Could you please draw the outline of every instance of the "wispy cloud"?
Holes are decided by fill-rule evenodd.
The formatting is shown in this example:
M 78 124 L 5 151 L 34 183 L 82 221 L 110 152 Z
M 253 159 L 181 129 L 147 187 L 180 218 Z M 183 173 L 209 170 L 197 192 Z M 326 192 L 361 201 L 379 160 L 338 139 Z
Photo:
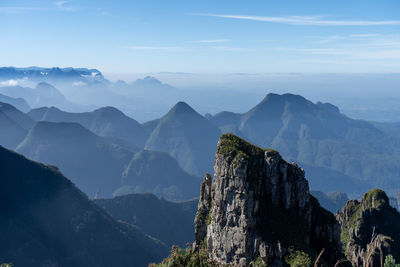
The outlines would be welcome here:
M 56 1 L 55 3 L 58 7 L 62 7 L 69 2 L 67 1 Z
M 16 80 L 10 79 L 12 80 L 1 81 L 0 83 L 0 87 L 5 86 L 15 86 L 19 85 L 19 82 Z
M 340 46 L 356 46 L 360 48 L 379 48 L 383 49 L 400 48 L 400 35 L 392 34 L 363 33 L 363 34 L 338 35 L 330 36 L 313 36 L 310 38 L 316 39 L 314 43 L 322 44 L 326 44 Z
M 9 6 L 0 6 L 0 13 L 8 13 L 12 14 L 25 13 L 33 11 L 37 11 L 52 10 L 49 8 L 31 7 L 10 6 Z
M 283 48 L 279 47 L 274 49 L 279 50 L 290 51 L 294 52 L 315 55 L 339 56 L 344 56 L 348 58 L 369 59 L 384 60 L 400 59 L 400 49 L 384 50 L 360 50 L 355 47 L 351 48 L 292 48 Z
M 103 11 L 102 10 L 99 14 L 103 16 L 111 16 L 113 15 L 109 12 Z
M 69 1 L 63 0 L 65 1 L 56 1 L 55 4 L 58 8 L 58 9 L 62 10 L 71 11 L 74 9 L 72 7 L 68 6 Z
M 214 17 L 230 19 L 246 20 L 264 22 L 278 23 L 294 25 L 299 25 L 322 26 L 370 26 L 393 25 L 400 25 L 400 20 L 381 20 L 377 21 L 365 20 L 332 20 L 324 19 L 324 16 L 283 16 L 279 17 L 265 16 L 239 15 L 225 14 L 193 14 L 193 15 Z
M 179 47 L 174 47 L 156 46 L 126 46 L 126 48 L 134 50 L 151 51 L 168 51 L 177 50 L 181 48 Z
M 53 3 L 53 6 L 47 6 L 49 7 L 43 6 L 37 6 L 39 7 L 31 6 L 32 7 L 26 6 L 0 6 L 0 13 L 17 14 L 21 14 L 30 12 L 51 11 L 71 11 L 75 10 L 72 7 L 68 6 L 68 1 L 57 1 Z
M 0 87 L 9 86 L 29 86 L 33 85 L 28 81 L 28 78 L 24 77 L 26 78 L 20 79 L 9 79 L 11 80 L 0 81 Z
M 192 43 L 225 43 L 231 41 L 227 39 L 213 39 L 211 40 L 200 40 L 192 41 Z
M 210 48 L 215 50 L 226 51 L 240 51 L 244 49 L 239 47 L 238 47 L 222 46 L 211 46 Z

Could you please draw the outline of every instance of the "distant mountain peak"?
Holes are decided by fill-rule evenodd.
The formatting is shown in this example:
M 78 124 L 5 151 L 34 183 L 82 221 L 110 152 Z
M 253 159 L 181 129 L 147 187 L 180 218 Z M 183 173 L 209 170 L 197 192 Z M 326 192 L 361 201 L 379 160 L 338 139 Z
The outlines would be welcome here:
M 181 101 L 174 105 L 174 106 L 169 112 L 168 114 L 188 114 L 193 113 L 198 114 L 192 107 L 185 102 Z
M 147 86 L 151 85 L 154 86 L 160 86 L 164 84 L 159 80 L 152 76 L 147 76 L 142 79 L 138 79 L 133 83 L 134 85 Z
M 263 103 L 270 101 L 278 100 L 295 101 L 307 101 L 303 96 L 289 93 L 281 94 L 272 93 L 268 93 L 265 97 L 261 102 L 260 104 Z
M 49 88 L 54 89 L 52 88 L 56 89 L 54 86 L 46 82 L 41 82 L 37 84 L 36 87 L 37 89 L 42 88 Z
M 99 108 L 93 111 L 95 112 L 99 112 L 114 113 L 123 114 L 120 110 L 114 107 L 110 106 L 106 106 L 104 107 Z

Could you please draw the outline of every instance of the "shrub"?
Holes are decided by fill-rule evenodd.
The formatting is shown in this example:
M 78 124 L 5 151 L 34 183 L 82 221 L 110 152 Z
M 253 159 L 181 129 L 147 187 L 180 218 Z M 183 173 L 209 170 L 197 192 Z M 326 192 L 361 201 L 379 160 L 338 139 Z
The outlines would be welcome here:
M 385 267 L 400 267 L 400 264 L 396 264 L 394 257 L 391 255 L 387 255 L 385 259 L 384 266 Z

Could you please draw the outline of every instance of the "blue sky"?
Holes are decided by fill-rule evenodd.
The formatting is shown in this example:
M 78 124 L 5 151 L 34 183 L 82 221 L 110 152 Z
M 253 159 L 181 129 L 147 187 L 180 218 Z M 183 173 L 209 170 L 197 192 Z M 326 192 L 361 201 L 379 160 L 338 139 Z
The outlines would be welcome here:
M 108 73 L 188 72 L 195 73 L 287 73 L 291 72 L 312 73 L 363 73 L 400 72 L 400 1 L 372 0 L 279 1 L 265 0 L 252 1 L 218 0 L 188 0 L 98 1 L 71 0 L 59 1 L 40 0 L 36 1 L 0 0 L 0 66 L 54 66 L 93 67 Z

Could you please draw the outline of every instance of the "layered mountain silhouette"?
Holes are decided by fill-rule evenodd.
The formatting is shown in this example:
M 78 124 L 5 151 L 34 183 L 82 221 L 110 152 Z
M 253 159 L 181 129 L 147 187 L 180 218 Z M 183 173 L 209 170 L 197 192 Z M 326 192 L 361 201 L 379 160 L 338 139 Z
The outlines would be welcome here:
M 28 130 L 35 124 L 34 120 L 33 120 L 26 114 L 17 109 L 13 106 L 9 104 L 0 102 L 0 111 L 2 112 L 14 121 L 20 125 L 23 129 Z
M 24 112 L 28 112 L 31 108 L 23 98 L 15 98 L 0 94 L 0 102 L 9 104 L 20 110 Z
M 2 205 L 0 212 L 0 234 L 2 238 L 0 245 L 1 261 L 11 262 L 16 266 L 138 266 L 145 266 L 149 263 L 158 260 L 168 252 L 166 246 L 160 242 L 144 234 L 141 230 L 128 224 L 117 222 L 102 209 L 92 202 L 54 167 L 48 166 L 31 161 L 0 146 L 0 185 L 1 189 L 0 198 Z
M 32 126 L 34 122 L 31 118 L 11 105 L 4 103 L 0 102 L 0 145 L 4 146 L 11 149 L 15 149 L 18 144 L 24 139 L 28 131 Z
M 97 109 L 91 112 L 77 113 L 72 113 L 66 112 L 54 107 L 47 108 L 45 107 L 31 110 L 28 114 L 37 121 L 64 122 L 73 122 L 78 123 L 100 136 L 107 137 L 114 137 L 128 142 L 140 148 L 143 148 L 147 138 L 147 134 L 142 126 L 136 121 L 115 108 L 111 107 L 105 107 Z
M 11 97 L 18 98 L 23 98 L 28 102 L 31 107 L 55 106 L 59 107 L 63 109 L 70 110 L 79 109 L 78 105 L 75 104 L 66 99 L 64 95 L 53 86 L 45 82 L 40 82 L 33 88 L 18 86 L 12 86 L 0 87 L 0 93 L 4 94 Z
M 176 201 L 190 199 L 198 196 L 199 190 L 200 178 L 189 174 L 181 169 L 175 159 L 165 152 L 143 150 L 135 154 L 127 166 L 127 167 L 122 176 L 122 182 L 123 186 L 114 192 L 114 195 L 121 195 L 129 193 L 138 193 L 151 192 L 158 196 L 163 197 L 167 199 Z
M 299 95 L 286 94 L 282 95 L 268 94 L 264 100 L 244 114 L 238 114 L 226 112 L 213 116 L 209 116 L 209 120 L 215 123 L 222 131 L 233 132 L 255 143 L 260 146 L 278 149 L 287 160 L 295 161 L 307 167 L 312 187 L 317 180 L 324 181 L 323 172 L 320 167 L 330 172 L 329 176 L 339 178 L 333 184 L 339 185 L 339 181 L 348 181 L 348 185 L 358 185 L 357 188 L 346 186 L 349 194 L 356 190 L 360 192 L 373 185 L 388 188 L 398 181 L 397 161 L 400 155 L 400 140 L 389 136 L 369 123 L 364 121 L 351 119 L 340 113 L 338 108 L 330 104 L 319 103 L 315 104 Z M 321 187 L 316 188 L 326 191 L 338 190 L 338 188 L 324 188 L 324 182 L 320 182 Z
M 128 164 L 134 153 L 130 150 L 115 144 L 93 133 L 77 123 L 37 122 L 17 148 L 16 151 L 23 154 L 33 160 L 57 166 L 82 190 L 92 197 L 97 192 L 104 196 L 111 196 L 112 192 L 121 185 L 121 174 L 127 164 Z
M 31 67 L 24 68 L 6 67 L 0 67 L 0 80 L 23 79 L 29 79 L 35 81 L 39 81 L 76 80 L 83 81 L 104 80 L 104 78 L 101 73 L 101 72 L 95 69 L 79 68 L 63 68 L 55 67 L 51 68 Z
M 158 120 L 146 143 L 145 148 L 149 150 L 154 150 L 167 152 L 178 161 L 179 165 L 186 171 L 191 174 L 200 175 L 211 171 L 213 163 L 213 159 L 218 139 L 221 133 L 219 129 L 215 125 L 199 114 L 187 104 L 183 102 L 178 102 L 167 114 Z
M 135 225 L 146 233 L 162 241 L 169 247 L 173 245 L 178 245 L 185 248 L 187 242 L 193 242 L 194 230 L 193 223 L 197 209 L 198 199 L 177 203 L 158 198 L 152 194 L 130 194 L 109 199 L 97 199 L 93 201 L 110 213 L 115 219 Z

